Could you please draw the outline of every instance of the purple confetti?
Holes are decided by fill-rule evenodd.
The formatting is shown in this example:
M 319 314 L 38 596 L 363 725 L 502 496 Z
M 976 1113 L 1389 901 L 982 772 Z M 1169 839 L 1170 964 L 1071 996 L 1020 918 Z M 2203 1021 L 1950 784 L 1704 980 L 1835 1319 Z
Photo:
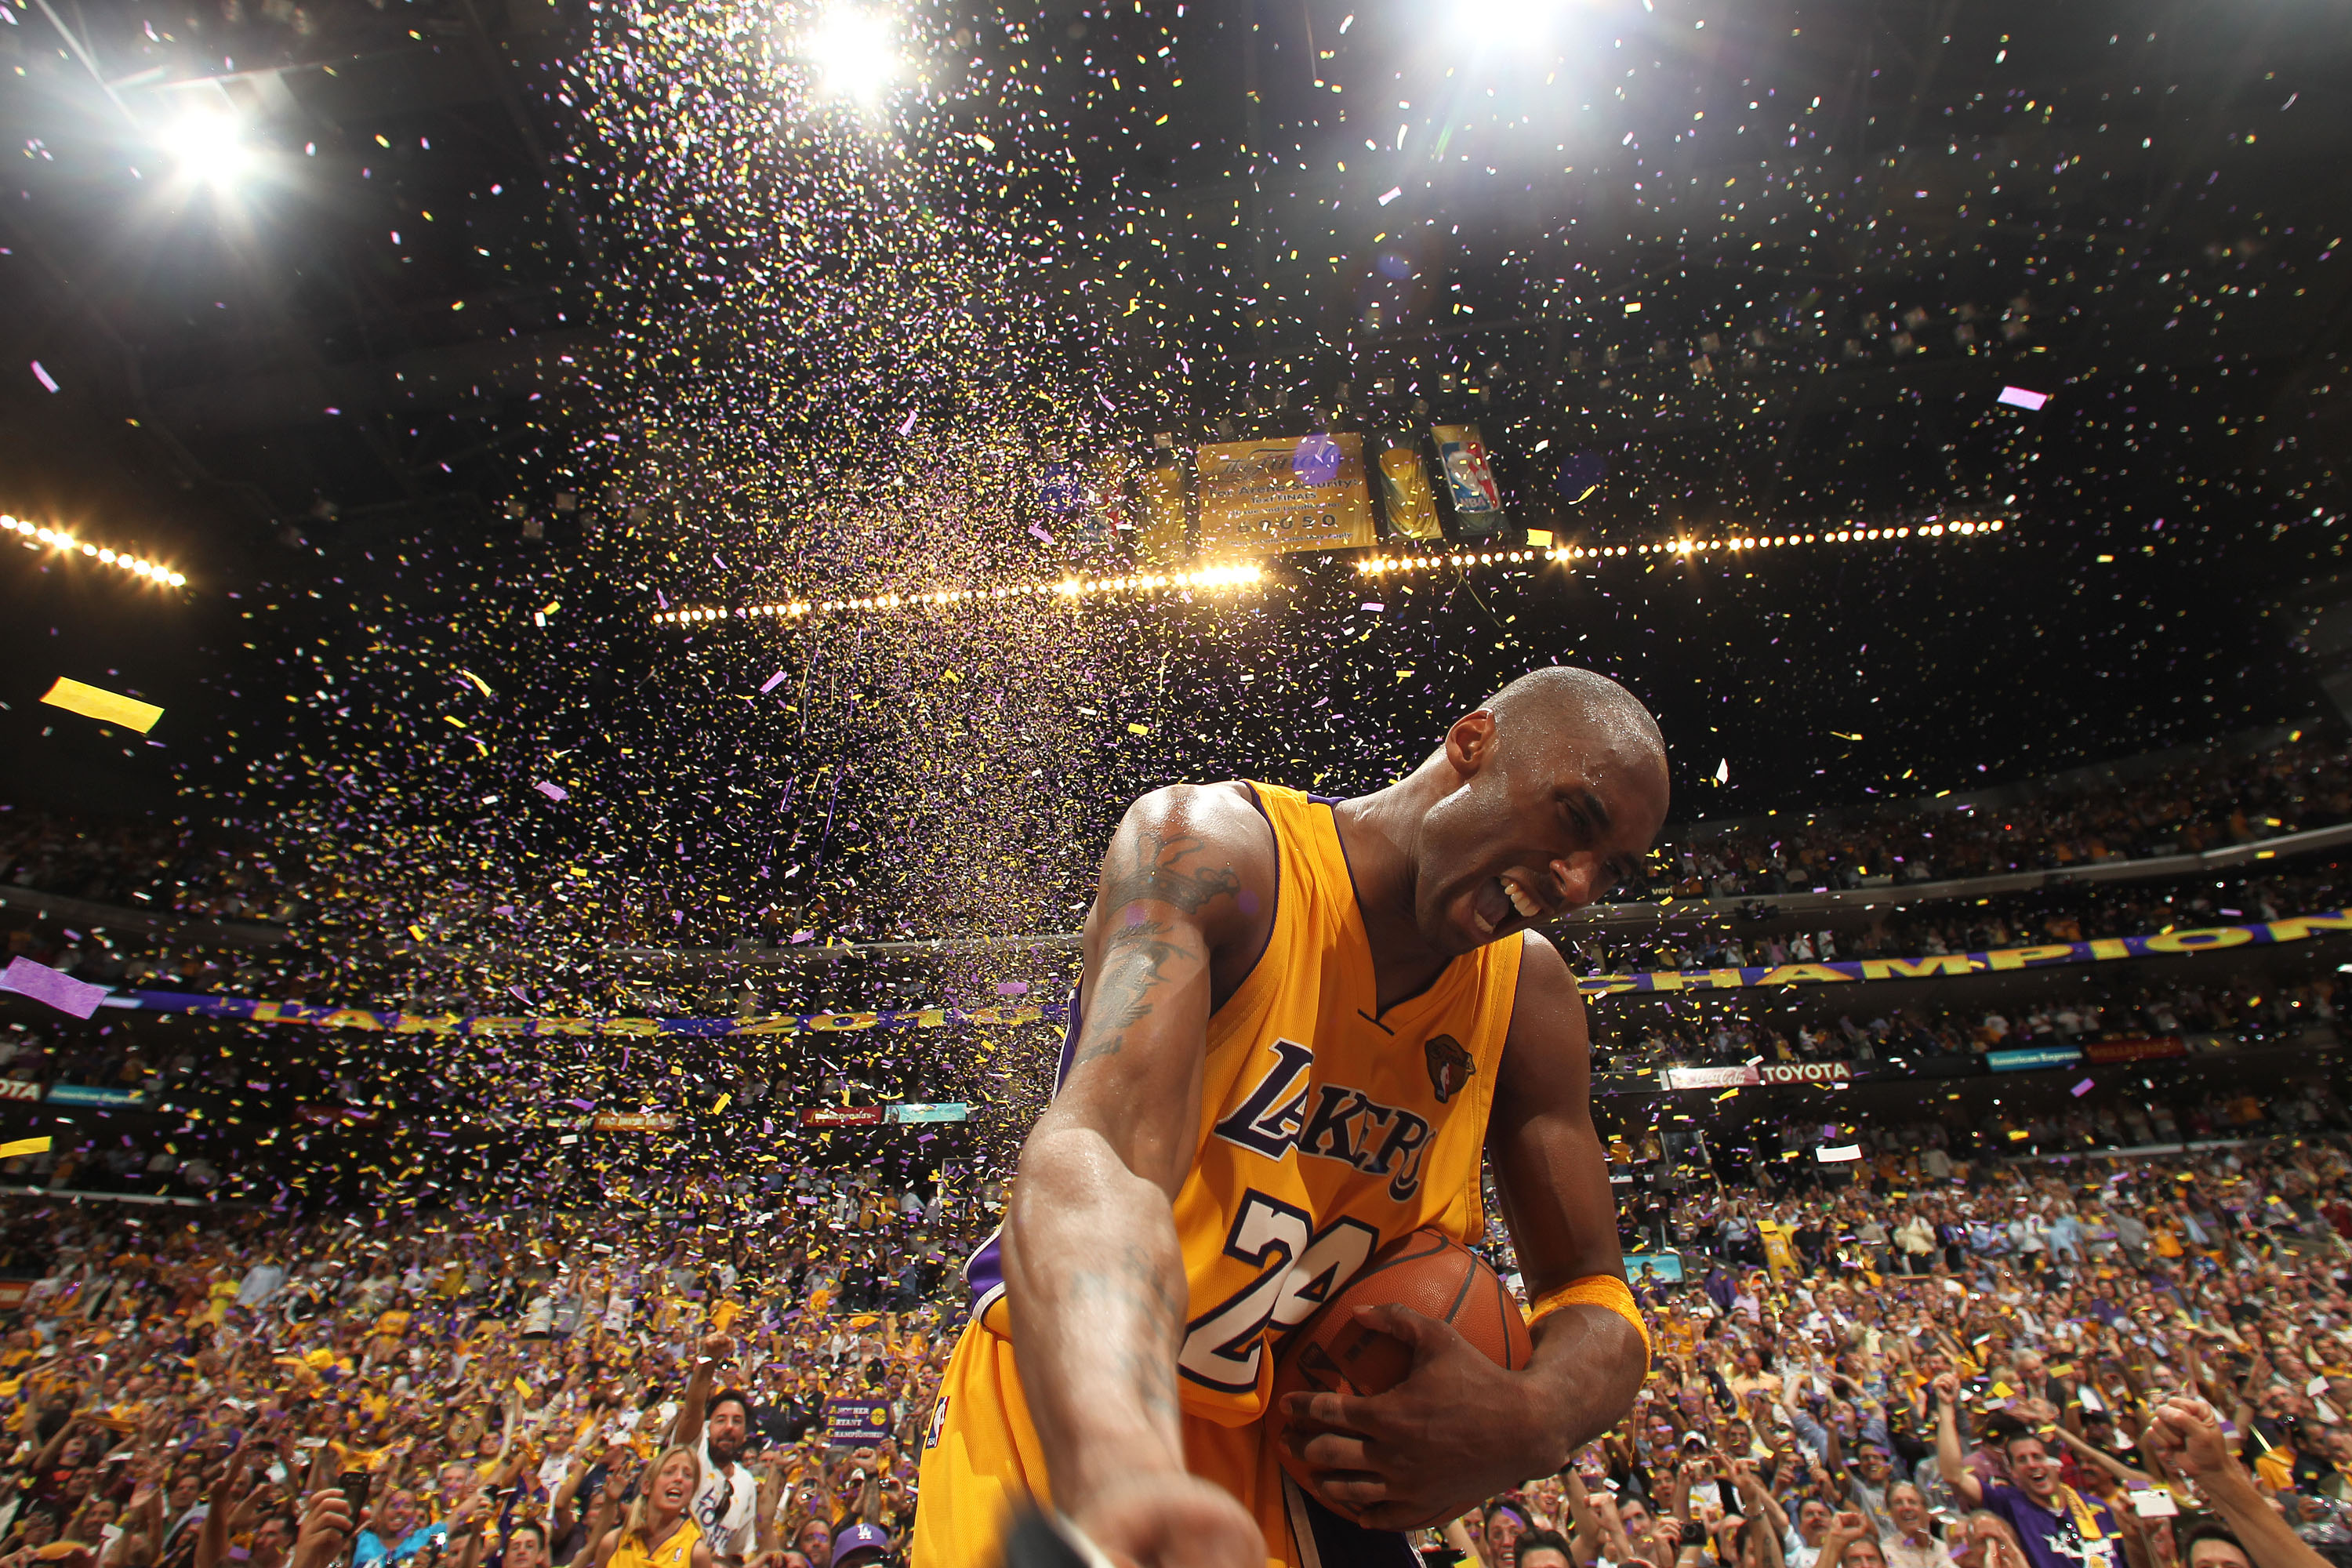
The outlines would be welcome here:
M 44 1003 L 69 1015 L 87 1019 L 94 1014 L 109 988 L 86 983 L 25 957 L 17 956 L 0 975 L 0 987 Z
M 593 1111 L 594 1108 L 593 1102 L 573 1099 L 564 1102 L 585 1113 Z
M 764 695 L 772 690 L 786 679 L 785 672 L 780 669 L 769 678 L 760 689 L 761 694 Z
M 2013 406 L 2031 411 L 2039 410 L 2049 401 L 2051 395 L 2011 385 L 2004 385 L 1995 399 L 2000 404 Z
M 568 792 L 561 786 L 548 782 L 540 782 L 533 786 L 552 801 L 561 803 L 568 798 Z
M 37 378 L 48 392 L 56 394 L 61 390 L 60 386 L 37 359 L 30 362 L 30 366 Z
M 1055 542 L 1053 536 L 1040 524 L 1033 522 L 1029 526 L 1027 531 L 1048 545 L 1053 545 Z
M 1030 985 L 1024 982 L 1013 981 L 998 983 L 995 987 L 996 994 L 1004 996 L 1020 996 L 1027 994 Z
M 905 421 L 898 428 L 898 435 L 903 437 L 912 435 L 919 416 L 916 411 L 910 410 Z
M 2080 1098 L 2091 1090 L 2095 1086 L 2095 1080 L 2086 1077 L 2073 1087 L 2071 1092 L 2074 1097 Z

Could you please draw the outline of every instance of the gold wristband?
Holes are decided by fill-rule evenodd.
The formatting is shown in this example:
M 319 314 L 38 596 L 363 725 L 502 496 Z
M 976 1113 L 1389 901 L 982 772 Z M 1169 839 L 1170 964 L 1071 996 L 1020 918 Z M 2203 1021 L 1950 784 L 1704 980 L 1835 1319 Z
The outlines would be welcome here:
M 1596 1275 L 1573 1279 L 1536 1299 L 1529 1313 L 1530 1329 L 1550 1313 L 1571 1304 L 1589 1304 L 1601 1306 L 1623 1318 L 1635 1331 L 1643 1347 L 1645 1376 L 1654 1350 L 1651 1336 L 1628 1285 L 1616 1276 Z

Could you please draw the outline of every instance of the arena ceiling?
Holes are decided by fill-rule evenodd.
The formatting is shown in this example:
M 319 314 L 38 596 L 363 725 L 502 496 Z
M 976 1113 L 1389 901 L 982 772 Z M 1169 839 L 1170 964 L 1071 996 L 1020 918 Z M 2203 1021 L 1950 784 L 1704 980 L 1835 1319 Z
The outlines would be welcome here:
M 2317 712 L 2325 706 L 2289 605 L 2340 570 L 2350 256 L 2352 8 L 2341 0 L 2144 5 L 1235 0 L 892 9 L 882 33 L 901 79 L 851 124 L 814 125 L 816 88 L 765 119 L 787 152 L 751 154 L 763 79 L 823 16 L 706 5 L 665 8 L 702 30 L 657 39 L 663 16 L 583 0 L 205 0 L 4 4 L 0 114 L 22 159 L 0 205 L 0 507 L 181 564 L 190 594 L 141 596 L 80 563 L 6 566 L 9 788 L 154 804 L 213 768 L 243 777 L 251 745 L 188 756 L 48 728 L 32 701 L 62 663 L 152 690 L 198 735 L 261 720 L 322 754 L 338 747 L 327 651 L 496 605 L 523 624 L 560 574 L 564 615 L 601 616 L 593 676 L 548 685 L 539 717 L 593 710 L 629 750 L 622 707 L 701 679 L 730 645 L 644 627 L 652 602 L 730 602 L 756 592 L 742 558 L 794 538 L 790 521 L 647 542 L 669 513 L 633 453 L 658 443 L 644 384 L 616 402 L 612 364 L 727 338 L 676 401 L 725 399 L 732 353 L 771 327 L 794 348 L 745 385 L 824 380 L 826 310 L 914 252 L 890 225 L 971 229 L 975 311 L 1015 273 L 1039 342 L 915 405 L 780 413 L 761 437 L 952 426 L 958 400 L 1060 395 L 1031 456 L 1332 400 L 1400 410 L 1413 395 L 1484 423 L 1521 518 L 1586 541 L 1765 534 L 1967 514 L 2008 520 L 1997 542 L 1428 583 L 1409 618 L 1335 563 L 1284 563 L 1281 587 L 1181 651 L 1175 704 L 1218 717 L 1171 736 L 1167 645 L 1089 641 L 1114 720 L 1153 692 L 1162 742 L 1114 730 L 1087 789 L 1108 795 L 1206 770 L 1370 784 L 1453 711 L 1529 662 L 1580 658 L 1625 676 L 1666 720 L 1686 816 L 1958 788 Z M 919 371 L 932 338 L 909 317 L 842 375 L 837 404 Z M 1056 574 L 1011 509 L 974 531 L 973 570 Z M 744 252 L 794 226 L 845 229 L 796 282 Z M 744 729 L 698 767 L 753 768 L 807 741 Z M 727 159 L 782 193 L 730 230 Z M 542 686 L 518 647 L 502 689 Z M 2050 395 L 2032 412 L 1996 401 L 2005 385 Z M 859 579 L 835 530 L 820 560 Z M 775 31 L 731 55 L 712 37 Z

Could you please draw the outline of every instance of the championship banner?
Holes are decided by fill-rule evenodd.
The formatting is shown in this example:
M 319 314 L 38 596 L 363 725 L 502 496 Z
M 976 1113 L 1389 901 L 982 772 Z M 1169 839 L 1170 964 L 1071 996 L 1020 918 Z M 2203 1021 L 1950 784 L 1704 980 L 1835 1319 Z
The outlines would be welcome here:
M 1068 1023 L 1068 1007 L 1061 1003 L 970 1009 L 948 1007 L 716 1018 L 458 1016 L 334 1008 L 300 1003 L 132 989 L 105 996 L 102 1005 L 258 1023 L 278 1023 L 401 1034 L 464 1037 L 599 1037 L 626 1039 L 675 1035 L 703 1037 Z M 2178 956 L 2233 947 L 2271 945 L 2352 931 L 2352 909 L 2338 909 L 2280 921 L 1949 954 L 1580 976 L 1576 984 L 1588 1001 L 1621 994 L 1736 990 L 1895 980 L 1923 980 L 2122 960 Z
M 126 991 L 108 996 L 104 1006 L 184 1012 L 202 1016 L 259 1023 L 278 1023 L 401 1034 L 469 1037 L 598 1037 L 631 1038 L 674 1035 L 706 1037 L 977 1026 L 998 1026 L 1034 1023 L 1066 1024 L 1067 1008 L 1060 1004 L 976 1008 L 932 1008 L 824 1014 L 785 1014 L 740 1018 L 462 1016 L 334 1008 L 298 1003 L 152 991 Z
M 1577 983 L 1587 999 L 1629 993 L 1726 990 L 1887 980 L 1918 980 L 2129 959 L 2175 956 L 2246 945 L 2267 945 L 2305 940 L 2319 934 L 2352 932 L 2352 909 L 2338 910 L 2262 923 L 2179 930 L 2155 934 L 1919 957 L 1790 963 L 1768 967 L 1725 968 L 1583 976 Z
M 677 1116 L 667 1113 L 626 1113 L 606 1112 L 595 1114 L 590 1121 L 590 1129 L 595 1131 L 636 1132 L 657 1132 L 673 1131 L 677 1125 Z
M 1199 549 L 1206 556 L 1367 548 L 1377 542 L 1360 434 L 1344 433 L 1203 445 L 1195 453 L 1199 509 Z

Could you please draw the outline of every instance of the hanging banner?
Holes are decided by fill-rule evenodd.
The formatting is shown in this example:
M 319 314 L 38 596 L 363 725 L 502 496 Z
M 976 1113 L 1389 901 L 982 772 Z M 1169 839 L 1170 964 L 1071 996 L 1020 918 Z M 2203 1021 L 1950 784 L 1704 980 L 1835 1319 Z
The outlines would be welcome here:
M 136 990 L 110 994 L 102 1006 L 187 1014 L 222 1019 L 434 1036 L 635 1037 L 677 1035 L 704 1037 L 1067 1023 L 1068 1008 L 1062 1003 L 982 1008 L 929 1008 L 716 1018 L 460 1016 L 346 1009 L 281 1001 Z M 2352 909 L 2338 909 L 2280 921 L 1960 953 L 1583 976 L 1577 983 L 1588 1001 L 1621 994 L 1758 989 L 1896 980 L 1924 980 L 2123 960 L 2179 956 L 2225 948 L 2277 944 L 2352 932 Z M 1742 1082 L 1780 1081 L 1758 1076 Z
M 1370 547 L 1377 542 L 1360 434 L 1346 433 L 1204 445 L 1196 449 L 1200 553 L 1211 556 Z
M 954 1102 L 930 1103 L 903 1102 L 888 1107 L 888 1121 L 900 1123 L 942 1123 L 961 1121 L 970 1119 L 969 1104 Z
M 1465 537 L 1482 537 L 1496 531 L 1503 517 L 1500 495 L 1477 425 L 1439 425 L 1431 426 L 1457 525 Z
M 2318 935 L 2352 932 L 2352 909 L 2338 909 L 2299 917 L 2260 923 L 2179 930 L 2142 936 L 2120 937 L 1911 958 L 1888 958 L 1791 963 L 1765 967 L 1722 968 L 1583 976 L 1577 982 L 1587 999 L 1630 993 L 1726 990 L 1892 980 L 1921 980 L 2129 959 L 2169 957 L 2246 945 L 2265 945 L 2302 941 Z
M 610 1132 L 657 1132 L 673 1131 L 677 1125 L 677 1116 L 666 1113 L 623 1113 L 607 1112 L 595 1114 L 590 1121 L 591 1131 Z
M 1066 1022 L 1067 1007 L 1060 1004 L 976 1008 L 927 1008 L 824 1014 L 786 1014 L 751 1017 L 537 1017 L 406 1014 L 317 1006 L 298 1003 L 150 991 L 129 991 L 108 996 L 103 1006 L 186 1013 L 207 1017 L 258 1023 L 295 1024 L 409 1035 L 481 1037 L 557 1037 L 631 1038 L 671 1035 L 708 1037 L 978 1026 L 988 1026 Z

